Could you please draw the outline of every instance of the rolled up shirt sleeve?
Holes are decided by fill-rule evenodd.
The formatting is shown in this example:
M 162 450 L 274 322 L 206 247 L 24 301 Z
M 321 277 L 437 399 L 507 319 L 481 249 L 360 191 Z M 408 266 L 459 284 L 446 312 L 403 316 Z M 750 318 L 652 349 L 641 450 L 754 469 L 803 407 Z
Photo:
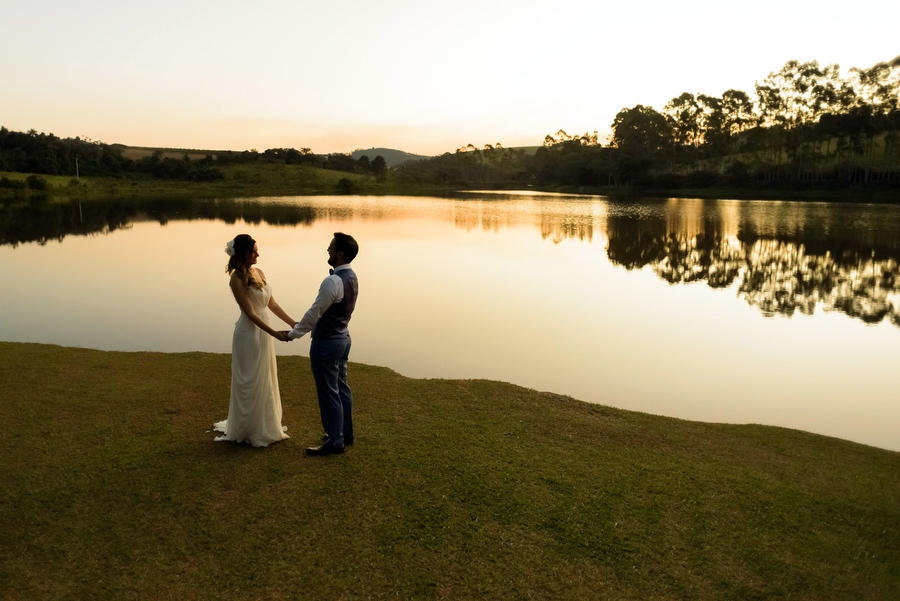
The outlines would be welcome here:
M 289 337 L 293 339 L 299 338 L 308 333 L 313 329 L 318 321 L 325 312 L 332 304 L 343 300 L 343 282 L 339 276 L 335 275 L 329 275 L 321 284 L 316 298 L 314 302 L 299 322 L 295 324 L 293 328 L 289 333 Z

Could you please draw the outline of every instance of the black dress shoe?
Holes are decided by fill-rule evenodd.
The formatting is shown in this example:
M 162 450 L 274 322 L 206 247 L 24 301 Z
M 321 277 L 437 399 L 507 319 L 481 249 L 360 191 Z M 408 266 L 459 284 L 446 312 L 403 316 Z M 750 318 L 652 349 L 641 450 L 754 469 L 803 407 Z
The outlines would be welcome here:
M 312 456 L 324 456 L 343 453 L 345 449 L 344 445 L 339 446 L 330 444 L 324 444 L 317 447 L 311 447 L 306 449 L 306 454 Z

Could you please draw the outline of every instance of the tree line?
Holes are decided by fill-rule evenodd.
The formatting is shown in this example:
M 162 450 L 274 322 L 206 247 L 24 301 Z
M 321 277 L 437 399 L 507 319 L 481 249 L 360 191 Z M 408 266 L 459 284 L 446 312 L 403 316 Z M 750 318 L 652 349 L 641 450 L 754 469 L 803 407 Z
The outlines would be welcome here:
M 212 181 L 225 178 L 221 168 L 230 165 L 259 164 L 310 165 L 326 169 L 356 173 L 365 173 L 381 177 L 388 171 L 385 159 L 379 155 L 371 159 L 365 155 L 355 159 L 349 155 L 337 153 L 324 155 L 316 155 L 308 148 L 272 148 L 261 153 L 255 150 L 238 151 L 221 151 L 207 154 L 204 158 L 192 160 L 187 153 L 178 159 L 167 155 L 160 149 L 147 156 L 136 160 L 125 156 L 126 147 L 118 144 L 107 144 L 84 138 L 60 138 L 52 134 L 39 133 L 33 129 L 26 132 L 12 131 L 0 126 L 0 171 L 22 172 L 30 174 L 108 177 L 143 177 L 170 180 L 199 181 Z
M 599 143 L 596 132 L 572 136 L 561 130 L 545 138 L 543 145 L 532 154 L 491 143 L 479 149 L 471 145 L 430 160 L 402 167 L 404 177 L 414 181 L 438 181 L 449 185 L 511 182 L 592 187 L 626 185 L 667 189 L 708 187 L 713 185 L 744 186 L 842 185 L 871 182 L 900 186 L 900 56 L 867 69 L 852 69 L 842 78 L 838 64 L 821 67 L 817 61 L 804 62 L 790 61 L 755 85 L 753 93 L 731 89 L 718 96 L 685 92 L 673 98 L 659 110 L 641 104 L 620 110 L 611 124 L 612 134 L 607 147 Z

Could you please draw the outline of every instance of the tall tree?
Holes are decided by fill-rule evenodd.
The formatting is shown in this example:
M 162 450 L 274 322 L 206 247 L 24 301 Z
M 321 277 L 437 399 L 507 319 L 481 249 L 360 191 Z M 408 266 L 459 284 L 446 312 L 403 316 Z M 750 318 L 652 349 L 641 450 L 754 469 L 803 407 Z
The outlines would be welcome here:
M 697 147 L 702 143 L 701 126 L 701 108 L 693 94 L 685 92 L 669 101 L 661 111 L 670 119 L 673 141 L 676 146 L 690 146 Z
M 671 127 L 669 121 L 660 113 L 651 107 L 646 107 L 639 104 L 632 108 L 622 109 L 616 116 L 611 126 L 613 131 L 612 144 L 624 153 L 636 156 L 649 158 L 665 149 L 671 140 Z
M 665 150 L 671 147 L 671 124 L 664 115 L 652 108 L 637 104 L 635 107 L 623 109 L 617 114 L 611 127 L 613 131 L 612 145 L 619 150 L 619 166 L 617 170 L 617 178 L 624 180 L 645 181 L 655 179 L 657 167 L 666 161 Z
M 750 96 L 744 91 L 730 89 L 723 93 L 721 100 L 721 108 L 723 115 L 723 127 L 727 136 L 731 138 L 751 127 L 755 121 L 754 106 Z

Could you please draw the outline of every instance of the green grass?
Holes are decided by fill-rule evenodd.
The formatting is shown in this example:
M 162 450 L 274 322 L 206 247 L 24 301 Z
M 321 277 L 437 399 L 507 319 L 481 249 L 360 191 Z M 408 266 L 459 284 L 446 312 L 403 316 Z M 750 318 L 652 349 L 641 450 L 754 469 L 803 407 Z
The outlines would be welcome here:
M 370 195 L 423 195 L 442 196 L 456 189 L 441 185 L 399 180 L 391 171 L 383 181 L 372 176 L 303 166 L 259 163 L 229 166 L 221 169 L 226 178 L 212 182 L 173 181 L 143 178 L 102 178 L 37 175 L 49 183 L 48 191 L 17 191 L 0 188 L 0 199 L 5 204 L 29 201 L 38 196 L 57 202 L 80 200 L 131 198 L 233 198 L 273 196 L 353 194 Z M 660 190 L 607 186 L 526 186 L 530 189 L 557 193 L 602 195 L 621 199 L 655 197 L 664 197 L 835 201 L 850 202 L 900 202 L 900 193 L 893 187 L 872 183 L 841 188 L 763 187 Z M 506 189 L 517 190 L 527 187 L 519 183 L 506 184 L 481 184 L 473 186 L 479 189 Z M 31 174 L 0 171 L 0 177 L 23 181 Z M 352 181 L 349 190 L 340 180 Z
M 70 186 L 70 180 L 75 180 L 75 177 L 65 176 L 58 176 L 41 174 L 37 174 L 37 177 L 46 180 L 51 187 L 61 189 Z M 0 171 L 0 177 L 5 177 L 13 181 L 19 181 L 24 182 L 31 174 L 30 173 L 16 172 Z
M 272 194 L 335 194 L 338 190 L 338 181 L 346 177 L 361 188 L 371 185 L 375 179 L 366 176 L 303 166 L 258 164 L 230 166 L 221 169 L 225 177 L 222 181 L 196 182 L 152 179 L 139 177 L 127 178 L 82 177 L 77 180 L 71 177 L 38 175 L 51 185 L 50 195 L 56 197 L 79 198 L 145 196 L 177 196 L 181 195 L 200 196 L 260 196 Z M 24 180 L 29 174 L 0 173 L 12 179 Z
M 123 178 L 81 177 L 37 175 L 49 183 L 48 191 L 19 191 L 20 195 L 45 195 L 60 201 L 140 197 L 191 197 L 195 198 L 276 196 L 285 195 L 325 195 L 345 193 L 364 194 L 434 193 L 444 191 L 444 187 L 431 185 L 399 183 L 390 178 L 380 182 L 375 176 L 330 170 L 302 165 L 259 164 L 234 165 L 221 168 L 225 179 L 209 182 L 196 182 L 154 179 L 141 177 Z M 23 182 L 30 174 L 24 173 L 0 172 L 0 176 Z M 15 192 L 0 188 L 0 197 L 13 198 Z M 350 188 L 341 185 L 341 179 L 352 182 Z
M 0 367 L 3 474 L 0 480 L 0 598 L 7 599 L 763 599 L 898 599 L 900 590 L 900 454 L 822 436 L 772 427 L 705 424 L 618 410 L 497 382 L 407 379 L 386 368 L 352 364 L 349 371 L 355 394 L 356 444 L 342 457 L 306 458 L 303 451 L 321 432 L 307 359 L 295 357 L 278 358 L 285 423 L 292 438 L 265 449 L 215 442 L 209 425 L 227 415 L 230 355 L 105 352 L 34 344 L 0 343 L 4 360 Z

